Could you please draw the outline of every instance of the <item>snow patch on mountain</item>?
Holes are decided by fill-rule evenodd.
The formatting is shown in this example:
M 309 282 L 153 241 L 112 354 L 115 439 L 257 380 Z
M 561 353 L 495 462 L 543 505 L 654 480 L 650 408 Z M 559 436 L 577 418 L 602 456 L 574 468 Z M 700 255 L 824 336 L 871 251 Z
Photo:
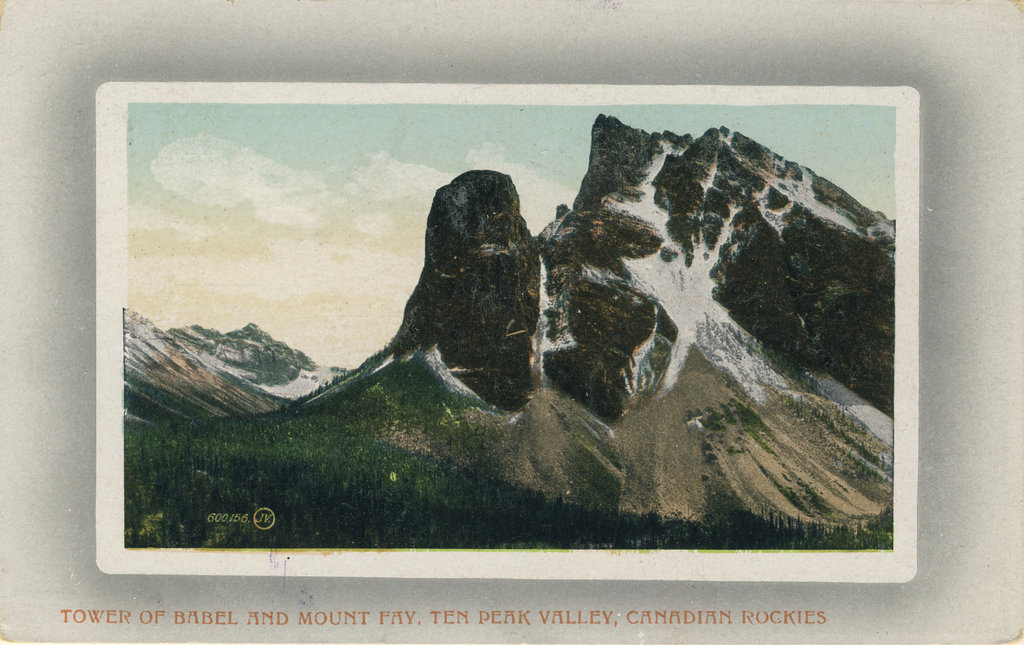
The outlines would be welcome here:
M 319 367 L 315 370 L 301 370 L 298 376 L 286 384 L 273 386 L 260 384 L 255 385 L 271 396 L 287 399 L 295 399 L 307 395 L 332 380 L 333 374 L 330 368 Z
M 764 349 L 760 342 L 729 318 L 724 309 L 719 306 L 720 312 L 713 309 L 705 312 L 705 319 L 696 325 L 696 345 L 698 350 L 714 364 L 728 373 L 738 382 L 752 399 L 761 404 L 766 403 L 766 396 L 762 385 L 766 385 L 785 393 L 790 393 L 785 379 L 775 371 L 764 357 Z M 720 318 L 723 313 L 726 319 Z
M 537 368 L 543 372 L 543 356 L 547 353 L 571 348 L 578 344 L 572 336 L 567 327 L 560 329 L 551 330 L 551 323 L 547 311 L 556 309 L 558 304 L 550 296 L 547 286 L 547 268 L 543 259 L 540 263 L 540 315 L 538 323 L 538 341 L 535 345 Z M 544 383 L 547 383 L 547 376 L 543 375 Z M 600 276 L 597 281 L 604 280 Z
M 625 377 L 626 392 L 632 396 L 636 396 L 643 392 L 648 391 L 655 383 L 657 375 L 651 360 L 655 346 L 655 342 L 657 335 L 656 329 L 652 329 L 651 335 L 635 350 L 631 359 L 630 369 Z
M 448 390 L 475 400 L 483 401 L 477 394 L 454 375 L 442 356 L 436 345 L 427 350 L 418 350 L 410 360 L 417 360 L 426 365 Z
M 838 406 L 853 420 L 865 428 L 882 441 L 891 449 L 894 444 L 894 423 L 892 419 L 850 390 L 830 377 L 816 375 L 812 378 L 819 392 Z
M 813 181 L 814 173 L 808 168 L 801 166 L 802 179 L 798 182 L 778 183 L 777 189 L 788 192 L 793 201 L 799 203 L 820 219 L 836 224 L 862 237 L 863 233 L 853 221 L 831 208 L 819 202 L 815 196 L 813 188 Z M 787 184 L 790 188 L 786 189 Z
M 631 278 L 631 285 L 658 301 L 678 328 L 678 337 L 671 351 L 669 366 L 661 386 L 661 394 L 673 388 L 684 366 L 689 349 L 694 346 L 714 364 L 731 375 L 756 402 L 763 403 L 767 399 L 762 384 L 786 391 L 786 381 L 770 365 L 764 357 L 760 342 L 734 322 L 724 307 L 713 299 L 715 284 L 712 274 L 717 258 L 718 245 L 731 236 L 733 217 L 726 222 L 716 244 L 707 253 L 695 252 L 691 266 L 686 265 L 684 252 L 672 241 L 667 229 L 668 213 L 654 202 L 655 188 L 653 184 L 669 154 L 681 154 L 674 146 L 664 145 L 653 161 L 640 187 L 641 199 L 637 202 L 625 202 L 609 199 L 604 203 L 613 210 L 639 217 L 655 229 L 675 256 L 666 261 L 659 253 L 638 259 L 623 259 Z M 716 163 L 704 184 L 705 190 L 713 184 L 717 168 Z
M 793 204 L 798 204 L 804 207 L 814 216 L 822 220 L 839 226 L 859 236 L 869 238 L 882 237 L 891 240 L 895 238 L 895 222 L 886 218 L 882 213 L 876 212 L 878 221 L 865 230 L 861 227 L 843 211 L 824 204 L 815 197 L 813 186 L 815 175 L 810 169 L 800 166 L 802 177 L 799 181 L 794 179 L 774 177 L 769 174 L 763 175 L 767 185 L 753 196 L 765 220 L 781 235 L 786 225 L 784 218 L 790 206 L 774 210 L 768 207 L 769 196 L 772 188 L 790 199 Z M 778 168 L 778 175 L 783 175 L 782 170 Z
M 150 321 L 139 315 L 126 310 L 124 314 L 124 349 L 125 367 L 127 371 L 142 371 L 147 366 L 157 361 L 156 356 L 169 360 L 175 360 L 172 353 L 179 353 L 183 350 L 171 341 L 158 330 Z
M 554 342 L 548 337 L 551 323 L 548 312 L 552 307 L 552 301 L 547 286 L 547 270 L 545 262 L 541 259 L 540 266 L 539 307 L 540 313 L 533 346 L 534 355 L 532 368 L 539 377 L 541 386 L 548 386 L 548 378 L 543 369 L 544 353 L 569 346 L 575 342 L 567 338 L 569 334 L 563 334 Z
M 596 416 L 584 408 L 579 414 L 579 421 L 583 426 L 594 438 L 599 439 L 605 438 L 610 439 L 615 439 L 615 434 L 611 427 L 602 421 Z

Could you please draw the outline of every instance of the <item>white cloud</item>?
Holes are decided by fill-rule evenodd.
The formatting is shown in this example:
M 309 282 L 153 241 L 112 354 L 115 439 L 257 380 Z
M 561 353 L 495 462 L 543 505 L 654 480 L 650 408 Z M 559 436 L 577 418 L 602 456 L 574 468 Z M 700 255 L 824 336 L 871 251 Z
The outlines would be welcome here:
M 363 202 L 412 202 L 421 205 L 425 202 L 428 209 L 437 189 L 449 183 L 453 177 L 451 174 L 428 166 L 401 162 L 395 159 L 386 151 L 379 151 L 368 155 L 367 164 L 353 170 L 351 181 L 345 185 L 345 193 Z
M 164 147 L 150 165 L 154 178 L 167 190 L 201 205 L 229 208 L 251 202 L 255 218 L 274 223 L 306 227 L 318 225 L 325 211 L 336 198 L 330 194 L 322 178 L 316 173 L 298 171 L 261 155 L 251 148 L 211 136 L 205 132 L 195 136 L 181 139 Z
M 148 205 L 142 204 L 129 203 L 128 218 L 128 226 L 130 230 L 149 231 L 171 231 L 189 242 L 196 242 L 213 236 L 216 232 L 214 228 L 201 222 L 187 220 L 180 217 L 176 217 Z
M 344 189 L 345 196 L 360 213 L 352 220 L 357 230 L 376 238 L 394 222 L 390 217 L 382 221 L 379 213 L 390 213 L 425 221 L 436 191 L 449 183 L 464 170 L 495 170 L 511 176 L 520 197 L 521 211 L 532 233 L 537 234 L 554 218 L 558 204 L 572 204 L 576 190 L 551 180 L 533 167 L 506 160 L 502 146 L 485 142 L 481 147 L 468 152 L 465 159 L 466 167 L 455 172 L 442 171 L 425 165 L 406 163 L 396 160 L 388 151 L 378 151 L 368 156 L 366 165 L 356 168 Z
M 554 219 L 557 206 L 561 204 L 571 205 L 575 197 L 576 190 L 551 180 L 530 166 L 506 160 L 502 145 L 491 143 L 484 143 L 480 148 L 469 151 L 467 161 L 473 169 L 486 169 L 495 170 L 511 176 L 520 198 L 521 212 L 531 232 L 536 235 L 550 222 Z

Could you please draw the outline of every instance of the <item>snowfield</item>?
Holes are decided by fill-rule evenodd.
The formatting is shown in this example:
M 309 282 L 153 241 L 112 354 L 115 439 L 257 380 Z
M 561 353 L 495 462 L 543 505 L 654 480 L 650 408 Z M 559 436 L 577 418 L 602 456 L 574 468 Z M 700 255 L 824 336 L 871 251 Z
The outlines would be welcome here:
M 840 383 L 827 376 L 813 376 L 813 380 L 820 393 L 838 406 L 853 420 L 861 425 L 886 444 L 889 448 L 893 448 L 894 442 L 894 423 L 892 419 Z
M 711 275 L 718 258 L 719 247 L 731 238 L 735 211 L 725 223 L 714 247 L 707 249 L 705 241 L 695 247 L 691 267 L 686 265 L 684 251 L 670 238 L 667 227 L 669 213 L 654 202 L 655 188 L 653 183 L 669 154 L 682 154 L 680 149 L 666 145 L 655 158 L 640 188 L 642 194 L 640 202 L 607 201 L 607 205 L 614 210 L 638 217 L 654 228 L 665 242 L 664 246 L 678 254 L 666 262 L 658 252 L 645 258 L 623 260 L 631 276 L 630 285 L 658 301 L 678 328 L 678 338 L 672 349 L 669 367 L 661 387 L 661 393 L 669 391 L 675 384 L 683 367 L 690 348 L 695 347 L 714 364 L 734 377 L 750 397 L 761 404 L 767 399 L 762 385 L 768 385 L 786 392 L 786 380 L 767 363 L 760 342 L 734 322 L 725 308 L 712 298 L 715 282 Z M 711 166 L 709 177 L 703 184 L 706 191 L 714 182 L 718 166 Z

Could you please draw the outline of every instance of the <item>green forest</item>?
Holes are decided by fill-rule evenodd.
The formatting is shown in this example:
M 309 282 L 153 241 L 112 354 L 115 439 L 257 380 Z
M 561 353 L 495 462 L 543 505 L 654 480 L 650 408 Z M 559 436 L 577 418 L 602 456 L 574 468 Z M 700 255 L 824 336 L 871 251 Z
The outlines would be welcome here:
M 892 550 L 892 511 L 858 529 L 828 526 L 743 509 L 724 491 L 714 503 L 714 510 L 699 522 L 617 512 L 613 491 L 597 482 L 591 503 L 570 503 L 502 480 L 484 450 L 490 430 L 473 423 L 461 412 L 484 404 L 448 391 L 419 362 L 396 363 L 372 376 L 355 376 L 331 393 L 259 417 L 139 420 L 129 417 L 125 426 L 125 546 L 138 548 L 487 549 L 720 549 Z M 444 460 L 396 448 L 384 436 L 414 426 L 449 447 L 452 459 Z M 262 507 L 274 511 L 274 525 L 265 531 L 253 525 L 253 512 Z

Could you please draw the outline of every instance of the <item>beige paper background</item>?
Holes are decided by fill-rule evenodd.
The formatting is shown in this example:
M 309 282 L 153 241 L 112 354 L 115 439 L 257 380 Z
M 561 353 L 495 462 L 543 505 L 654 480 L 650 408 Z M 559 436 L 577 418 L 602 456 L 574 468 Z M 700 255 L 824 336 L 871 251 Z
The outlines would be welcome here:
M 1016 7 L 1006 1 L 720 4 L 638 2 L 492 3 L 403 3 L 387 8 L 356 2 L 73 2 L 10 0 L 0 23 L 0 240 L 2 248 L 2 464 L 4 483 L 0 497 L 0 625 L 7 640 L 144 641 L 174 640 L 572 642 L 992 642 L 1011 641 L 1024 623 L 1022 477 L 1022 218 L 1022 19 Z M 918 575 L 910 583 L 879 585 L 776 583 L 323 579 L 106 575 L 95 565 L 95 230 L 94 94 L 108 80 L 522 82 L 683 84 L 880 85 L 913 87 L 920 93 L 922 126 L 919 519 Z M 514 607 L 720 609 L 820 608 L 830 617 L 826 627 L 652 627 L 614 631 L 589 628 L 433 627 L 412 631 L 380 626 L 343 631 L 245 627 L 239 629 L 63 625 L 58 609 L 72 607 L 267 609 L 295 610 L 306 602 L 325 608 Z

